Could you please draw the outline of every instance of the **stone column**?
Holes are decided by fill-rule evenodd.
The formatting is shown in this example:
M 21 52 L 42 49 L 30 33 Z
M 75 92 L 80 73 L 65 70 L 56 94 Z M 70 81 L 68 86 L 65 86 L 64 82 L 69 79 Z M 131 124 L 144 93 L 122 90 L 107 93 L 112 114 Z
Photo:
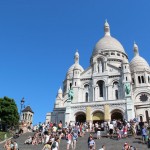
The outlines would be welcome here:
M 97 85 L 95 88 L 95 101 L 98 101 L 99 95 L 99 89 Z
M 144 73 L 144 77 L 145 79 L 144 80 L 147 85 L 148 83 L 148 77 L 146 71 Z
M 105 66 L 105 71 L 107 71 L 107 61 L 104 62 Z
M 71 120 L 71 109 L 70 104 L 71 106 L 71 101 L 69 99 L 67 102 L 65 116 L 65 122 L 69 123 Z
M 110 113 L 110 106 L 107 104 L 105 104 L 104 107 L 104 120 L 106 121 L 110 121 L 111 120 Z
M 112 85 L 108 86 L 109 95 L 108 93 L 107 98 L 107 99 L 112 100 L 113 99 L 112 90 Z
M 138 86 L 139 85 L 138 80 L 136 73 L 135 72 L 133 76 L 134 78 L 135 86 Z
M 92 97 L 93 101 L 92 99 L 93 102 L 95 98 L 94 99 L 94 95 L 95 97 L 94 92 L 94 85 L 92 88 Z
M 97 63 L 95 61 L 94 66 L 94 73 L 97 72 Z
M 108 86 L 106 84 L 105 89 L 105 99 L 108 100 Z
M 86 122 L 91 122 L 92 121 L 91 112 L 91 107 L 87 106 L 89 107 L 86 107 Z

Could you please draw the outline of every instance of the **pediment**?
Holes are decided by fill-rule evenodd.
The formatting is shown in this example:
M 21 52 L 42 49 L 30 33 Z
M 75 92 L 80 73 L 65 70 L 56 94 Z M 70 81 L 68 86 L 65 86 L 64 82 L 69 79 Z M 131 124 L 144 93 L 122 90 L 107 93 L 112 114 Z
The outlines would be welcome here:
M 81 75 L 81 77 L 91 77 L 92 73 L 92 68 L 90 67 L 85 70 L 84 71 Z
M 109 72 L 120 72 L 121 70 L 120 65 L 114 64 L 113 65 L 108 63 L 108 64 L 107 68 Z

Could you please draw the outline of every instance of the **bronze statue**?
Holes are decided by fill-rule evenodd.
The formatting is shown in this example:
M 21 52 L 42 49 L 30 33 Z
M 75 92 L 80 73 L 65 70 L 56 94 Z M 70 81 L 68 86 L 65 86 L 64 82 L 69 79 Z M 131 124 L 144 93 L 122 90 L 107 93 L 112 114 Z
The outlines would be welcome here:
M 72 87 L 69 91 L 68 95 L 68 99 L 72 101 L 73 100 L 74 94 Z
M 130 83 L 126 83 L 125 86 L 125 91 L 127 95 L 130 94 L 131 88 L 130 87 Z

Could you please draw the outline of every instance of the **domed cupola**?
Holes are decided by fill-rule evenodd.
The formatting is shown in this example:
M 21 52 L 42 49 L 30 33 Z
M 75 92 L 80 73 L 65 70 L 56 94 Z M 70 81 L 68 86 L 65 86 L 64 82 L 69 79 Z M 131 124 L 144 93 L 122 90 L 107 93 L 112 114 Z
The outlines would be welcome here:
M 107 19 L 104 25 L 104 33 L 105 31 L 104 37 L 99 40 L 96 44 L 93 50 L 93 54 L 92 54 L 93 56 L 99 53 L 101 53 L 105 51 L 109 51 L 111 50 L 120 52 L 125 53 L 125 51 L 123 47 L 119 41 L 111 36 L 110 31 L 110 27 L 107 21 Z
M 139 52 L 138 47 L 136 43 L 135 42 L 133 47 L 134 51 L 134 57 L 131 61 L 130 64 L 130 68 L 131 72 L 141 71 L 150 70 L 149 64 L 148 63 L 143 57 L 139 56 Z
M 58 94 L 62 94 L 62 91 L 61 86 L 58 91 Z
M 69 73 L 72 77 L 73 73 L 73 70 L 76 69 L 80 70 L 80 72 L 83 72 L 84 71 L 83 67 L 79 64 L 79 55 L 78 50 L 77 50 L 74 56 L 74 64 L 68 69 L 67 76 Z

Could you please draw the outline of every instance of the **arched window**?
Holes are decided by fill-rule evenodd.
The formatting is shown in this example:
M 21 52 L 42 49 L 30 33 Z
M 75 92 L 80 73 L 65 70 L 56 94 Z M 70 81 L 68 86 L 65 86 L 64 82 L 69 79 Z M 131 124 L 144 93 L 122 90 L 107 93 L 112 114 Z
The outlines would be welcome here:
M 115 96 L 117 100 L 118 98 L 118 90 L 115 90 Z
M 126 82 L 128 80 L 126 76 Z
M 97 62 L 97 69 L 99 73 L 105 72 L 104 71 L 104 66 L 103 59 L 99 58 L 97 60 L 98 64 Z
M 146 83 L 144 81 L 144 76 L 141 76 L 142 82 L 142 83 Z
M 134 83 L 134 78 L 132 78 L 132 82 L 134 85 L 135 81 Z
M 149 125 L 149 115 L 147 110 L 145 111 L 146 119 L 146 120 Z
M 72 86 L 72 83 L 70 83 L 70 90 Z
M 143 118 L 144 117 L 140 116 L 140 122 L 143 122 Z
M 104 81 L 100 80 L 99 82 L 98 80 L 98 84 L 97 82 L 99 89 L 99 97 L 103 97 L 104 95 Z
M 27 120 L 27 114 L 25 114 L 25 120 Z
M 85 102 L 88 102 L 89 100 L 89 85 L 87 84 L 85 85 L 84 86 L 84 90 L 85 96 L 84 100 L 85 98 Z
M 84 88 L 87 92 L 89 89 L 89 85 L 87 83 L 85 86 L 84 84 Z
M 76 87 L 76 83 L 75 81 L 75 85 Z
M 150 77 L 148 75 L 148 83 L 150 83 Z
M 114 100 L 119 99 L 119 84 L 116 80 L 113 84 L 113 99 L 116 99 Z
M 85 95 L 85 101 L 88 102 L 88 92 L 86 92 Z
M 138 82 L 141 83 L 141 79 L 139 75 L 138 78 Z

